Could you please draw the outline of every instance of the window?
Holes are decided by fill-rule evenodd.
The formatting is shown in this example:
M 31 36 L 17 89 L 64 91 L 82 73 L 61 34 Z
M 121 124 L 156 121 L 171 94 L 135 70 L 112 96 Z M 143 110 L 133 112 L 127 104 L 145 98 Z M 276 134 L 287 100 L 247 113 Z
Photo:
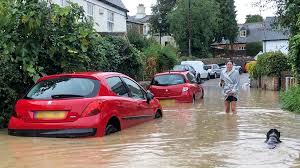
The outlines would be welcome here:
M 66 98 L 70 98 L 89 97 L 93 97 L 97 95 L 98 94 L 99 86 L 99 82 L 95 80 L 84 78 L 76 78 L 63 77 L 59 78 L 51 79 L 43 81 L 42 81 L 36 84 L 29 92 L 26 96 L 27 99 L 47 99 Z
M 188 72 L 187 77 L 191 84 L 192 83 L 197 83 L 197 81 L 195 77 L 195 76 L 190 73 L 189 74 Z
M 106 80 L 111 90 L 119 96 L 125 97 L 129 97 L 128 91 L 127 90 L 124 84 L 119 77 L 112 77 L 110 78 L 109 78 Z
M 131 94 L 134 99 L 145 99 L 145 95 L 143 90 L 133 81 L 127 78 L 122 78 L 127 85 L 131 93 Z
M 162 86 L 167 86 L 183 84 L 185 83 L 185 79 L 184 79 L 183 75 L 173 74 L 170 74 L 166 75 L 161 75 L 154 77 L 154 79 L 152 81 L 151 85 Z
M 145 24 L 143 27 L 143 31 L 144 35 L 147 35 L 147 26 Z
M 240 33 L 240 37 L 246 37 L 247 35 L 247 31 L 245 30 L 241 30 Z
M 89 19 L 93 19 L 94 15 L 94 4 L 93 4 L 89 2 L 87 2 L 87 15 Z
M 113 32 L 114 30 L 114 13 L 112 11 L 108 11 L 108 20 L 107 18 L 108 22 L 108 30 L 109 32 Z

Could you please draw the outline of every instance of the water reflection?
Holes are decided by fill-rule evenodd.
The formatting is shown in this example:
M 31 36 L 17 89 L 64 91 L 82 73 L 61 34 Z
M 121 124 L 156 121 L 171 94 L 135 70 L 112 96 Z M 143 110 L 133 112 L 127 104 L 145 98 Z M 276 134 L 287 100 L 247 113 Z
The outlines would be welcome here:
M 91 168 L 96 167 L 142 167 L 147 168 L 157 167 L 212 168 L 216 167 L 225 168 L 264 168 L 273 167 L 277 168 L 300 167 L 300 128 L 299 115 L 282 111 L 278 103 L 278 93 L 245 88 L 241 89 L 240 100 L 238 104 L 238 115 L 225 114 L 223 108 L 223 100 L 216 80 L 210 80 L 204 84 L 205 92 L 205 99 L 194 104 L 184 104 L 170 103 L 164 104 L 164 118 L 131 128 L 111 136 L 100 138 L 68 139 L 28 138 L 7 136 L 5 130 L 0 131 L 0 167 L 41 167 L 45 168 L 62 167 L 87 167 Z M 269 150 L 264 142 L 266 132 L 271 128 L 278 128 L 281 132 L 281 139 L 283 143 L 273 150 Z

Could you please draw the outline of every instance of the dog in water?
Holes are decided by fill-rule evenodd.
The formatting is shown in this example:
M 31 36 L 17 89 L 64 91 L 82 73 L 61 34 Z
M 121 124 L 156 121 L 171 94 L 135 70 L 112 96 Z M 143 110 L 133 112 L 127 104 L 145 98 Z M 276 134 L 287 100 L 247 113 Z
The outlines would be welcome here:
M 281 143 L 280 138 L 280 132 L 276 129 L 271 129 L 267 132 L 266 137 L 266 141 L 264 142 L 268 144 L 268 146 L 269 149 L 274 149 L 277 145 L 277 144 Z

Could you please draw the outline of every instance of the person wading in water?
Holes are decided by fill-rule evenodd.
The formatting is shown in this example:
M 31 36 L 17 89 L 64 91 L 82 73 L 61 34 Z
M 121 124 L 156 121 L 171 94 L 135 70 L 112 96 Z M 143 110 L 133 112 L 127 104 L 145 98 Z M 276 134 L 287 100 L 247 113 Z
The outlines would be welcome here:
M 225 111 L 226 113 L 230 113 L 230 108 L 233 113 L 236 113 L 236 103 L 238 99 L 239 84 L 240 76 L 239 72 L 233 68 L 233 63 L 234 62 L 230 61 L 226 64 L 226 69 L 221 72 L 220 80 L 220 85 L 223 89 L 223 91 L 225 103 L 224 102 L 225 107 Z

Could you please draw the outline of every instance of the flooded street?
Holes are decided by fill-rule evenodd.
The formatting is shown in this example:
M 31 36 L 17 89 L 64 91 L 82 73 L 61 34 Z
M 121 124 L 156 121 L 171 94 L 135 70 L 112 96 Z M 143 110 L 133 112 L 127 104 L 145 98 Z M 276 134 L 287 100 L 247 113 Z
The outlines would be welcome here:
M 214 79 L 204 82 L 205 94 L 204 100 L 195 104 L 169 104 L 163 101 L 164 113 L 164 119 L 153 121 L 120 132 L 111 136 L 100 138 L 66 139 L 40 138 L 29 138 L 8 136 L 6 130 L 0 130 L 0 167 L 15 168 L 23 167 L 46 168 L 60 167 L 69 168 L 92 168 L 96 167 L 111 168 L 127 167 L 146 168 L 160 167 L 199 168 L 287 168 L 300 168 L 300 115 L 282 111 L 279 104 L 279 97 L 277 92 L 263 91 L 249 88 L 245 85 L 242 86 L 238 106 L 238 115 L 225 114 L 223 108 L 223 99 L 221 95 L 221 89 L 217 86 L 218 81 Z M 276 148 L 271 150 L 266 148 L 265 135 L 270 128 L 277 128 L 281 133 L 282 143 Z M 241 82 L 244 83 L 248 81 L 247 75 L 242 75 Z

